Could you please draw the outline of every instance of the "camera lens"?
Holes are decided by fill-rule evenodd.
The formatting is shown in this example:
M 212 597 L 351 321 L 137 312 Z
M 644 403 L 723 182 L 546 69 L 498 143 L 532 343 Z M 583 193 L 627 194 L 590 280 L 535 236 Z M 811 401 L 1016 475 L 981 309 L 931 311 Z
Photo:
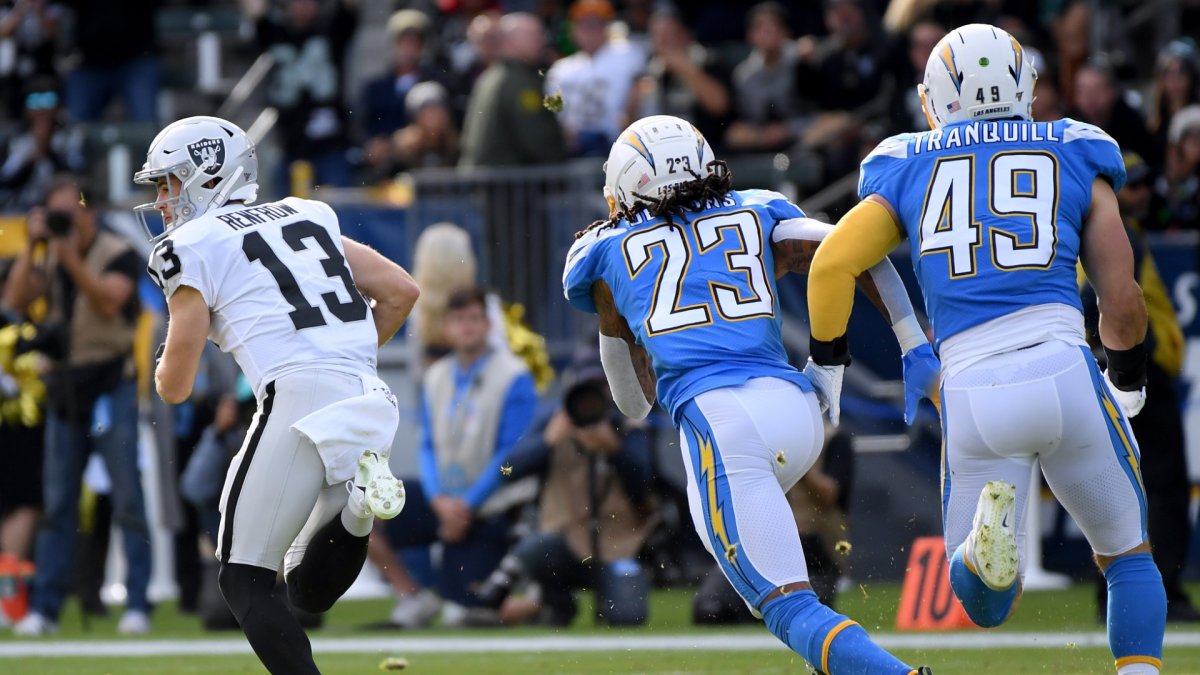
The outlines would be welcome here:
M 70 213 L 62 211 L 49 211 L 46 215 L 46 222 L 47 228 L 52 235 L 61 237 L 69 233 L 72 225 L 72 218 Z
M 602 383 L 594 381 L 584 381 L 567 390 L 564 395 L 564 408 L 573 425 L 580 427 L 586 427 L 601 421 L 607 416 L 610 406 L 606 390 Z

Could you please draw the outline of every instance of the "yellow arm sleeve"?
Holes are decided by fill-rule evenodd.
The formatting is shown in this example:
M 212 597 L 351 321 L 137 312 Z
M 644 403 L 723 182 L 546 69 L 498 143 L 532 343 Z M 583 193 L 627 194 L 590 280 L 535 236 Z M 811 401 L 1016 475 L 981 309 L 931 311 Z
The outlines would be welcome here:
M 888 209 L 876 200 L 864 200 L 851 209 L 823 241 L 814 256 L 808 275 L 807 292 L 812 337 L 821 341 L 831 341 L 844 335 L 853 305 L 855 284 L 858 276 L 881 261 L 901 243 L 900 230 Z

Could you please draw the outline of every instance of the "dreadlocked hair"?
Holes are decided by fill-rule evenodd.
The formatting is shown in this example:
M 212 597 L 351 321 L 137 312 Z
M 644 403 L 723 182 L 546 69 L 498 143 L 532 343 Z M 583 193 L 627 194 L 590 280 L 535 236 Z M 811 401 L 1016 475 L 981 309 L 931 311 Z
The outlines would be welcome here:
M 634 193 L 635 201 L 630 207 L 620 207 L 608 220 L 598 220 L 576 234 L 576 239 L 594 230 L 613 226 L 621 219 L 632 221 L 644 212 L 655 218 L 662 218 L 672 223 L 675 215 L 686 222 L 685 211 L 700 211 L 710 207 L 720 205 L 731 190 L 731 172 L 724 160 L 712 160 L 705 167 L 709 173 L 702 177 L 694 171 L 688 171 L 695 179 L 664 188 L 662 196 L 657 198 Z
M 731 189 L 731 174 L 726 163 L 722 160 L 713 160 L 705 166 L 709 173 L 702 178 L 696 172 L 690 171 L 695 180 L 684 182 L 664 188 L 662 196 L 657 198 L 635 193 L 636 200 L 632 206 L 625 209 L 622 217 L 631 220 L 644 211 L 654 218 L 661 218 L 673 223 L 673 216 L 677 216 L 682 220 L 686 220 L 685 211 L 698 211 L 721 204 Z

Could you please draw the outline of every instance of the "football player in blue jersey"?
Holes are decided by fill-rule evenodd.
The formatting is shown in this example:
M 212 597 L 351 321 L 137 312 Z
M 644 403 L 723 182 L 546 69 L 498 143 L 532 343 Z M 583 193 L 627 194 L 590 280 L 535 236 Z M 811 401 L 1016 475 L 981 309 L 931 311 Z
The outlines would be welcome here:
M 617 406 L 630 417 L 644 418 L 658 397 L 679 430 L 692 520 L 703 541 L 741 597 L 781 640 L 823 673 L 880 675 L 928 673 L 906 665 L 873 643 L 857 623 L 820 604 L 809 584 L 804 555 L 785 494 L 814 464 L 823 443 L 822 409 L 838 422 L 842 366 L 812 370 L 819 383 L 789 364 L 781 339 L 776 276 L 806 271 L 819 242 L 833 227 L 810 219 L 781 194 L 762 190 L 731 191 L 729 171 L 690 122 L 671 116 L 653 116 L 635 122 L 614 142 L 604 169 L 611 216 L 582 232 L 568 255 L 564 272 L 564 294 L 576 308 L 599 314 L 602 362 Z M 860 276 L 864 290 L 894 327 L 904 353 L 911 414 L 936 372 L 936 362 L 895 269 L 884 259 Z
M 974 23 L 949 33 L 931 54 L 919 89 L 932 131 L 895 136 L 882 142 L 862 163 L 859 190 L 861 200 L 822 243 L 810 269 L 809 294 L 812 339 L 836 355 L 846 352 L 845 333 L 856 274 L 878 263 L 906 237 L 932 325 L 942 371 L 943 462 L 942 466 L 944 533 L 953 589 L 975 624 L 994 627 L 1006 621 L 1020 592 L 1022 525 L 1034 462 L 1039 462 L 1048 485 L 1084 532 L 1107 579 L 1109 641 L 1120 675 L 1159 673 L 1166 604 L 1161 578 L 1151 559 L 1145 528 L 1146 507 L 1137 447 L 1128 421 L 1144 404 L 1146 312 L 1114 192 L 1126 181 L 1118 145 L 1099 128 L 1067 119 L 1047 123 L 1031 121 L 1036 74 L 1020 44 L 1002 29 Z M 1101 371 L 1087 346 L 1076 280 L 1076 262 L 1080 260 L 1099 298 L 1100 333 L 1109 365 Z

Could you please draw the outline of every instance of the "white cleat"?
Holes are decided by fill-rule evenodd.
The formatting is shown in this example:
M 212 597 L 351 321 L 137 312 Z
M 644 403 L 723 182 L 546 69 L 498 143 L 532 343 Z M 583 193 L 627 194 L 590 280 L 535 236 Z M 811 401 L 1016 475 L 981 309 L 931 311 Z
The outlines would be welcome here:
M 416 595 L 399 597 L 391 614 L 390 622 L 395 625 L 407 629 L 416 629 L 429 627 L 443 606 L 440 598 L 428 589 L 422 589 Z
M 1003 481 L 989 481 L 982 490 L 977 507 L 972 530 L 967 539 L 966 558 L 985 585 L 996 591 L 1004 591 L 1011 587 L 1016 580 L 1019 558 L 1015 529 L 1015 486 Z
M 375 516 L 384 520 L 394 518 L 403 509 L 406 499 L 405 489 L 402 481 L 393 476 L 386 459 L 381 457 L 375 451 L 366 451 L 359 457 L 358 468 L 354 482 L 355 486 L 364 490 L 364 502 L 367 509 Z
M 13 635 L 20 637 L 41 637 L 59 632 L 57 624 L 53 621 L 36 612 L 31 612 L 13 626 Z
M 151 628 L 149 616 L 144 612 L 136 610 L 127 610 L 123 615 L 118 624 L 118 632 L 122 635 L 145 635 L 149 633 Z

